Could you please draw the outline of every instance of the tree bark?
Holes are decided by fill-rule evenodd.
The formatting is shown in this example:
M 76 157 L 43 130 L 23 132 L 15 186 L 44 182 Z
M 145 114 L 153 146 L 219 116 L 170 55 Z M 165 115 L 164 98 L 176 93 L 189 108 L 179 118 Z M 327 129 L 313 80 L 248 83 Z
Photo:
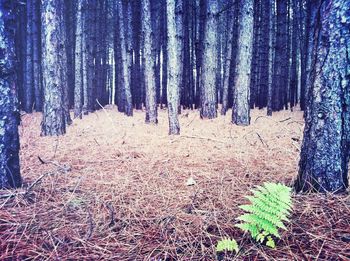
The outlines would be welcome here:
M 275 47 L 274 68 L 273 84 L 272 111 L 278 111 L 283 109 L 284 101 L 284 94 L 286 87 L 286 82 L 288 71 L 288 67 L 289 61 L 287 60 L 288 54 L 288 43 L 287 10 L 287 0 L 276 0 L 277 6 L 277 31 Z
M 32 4 L 32 18 L 33 16 L 32 23 L 32 33 L 33 55 L 33 82 L 34 88 L 35 106 L 34 106 L 36 111 L 42 111 L 42 96 L 41 75 L 40 56 L 41 48 L 39 31 L 40 23 L 40 1 L 38 1 L 34 0 Z
M 180 127 L 178 119 L 179 97 L 180 70 L 179 63 L 179 57 L 176 37 L 177 31 L 176 32 L 175 9 L 175 4 L 173 0 L 166 0 L 167 13 L 167 33 L 168 37 L 167 50 L 167 59 L 168 63 L 167 70 L 167 95 L 169 126 L 169 135 L 175 135 L 180 134 Z
M 341 192 L 348 188 L 348 167 L 350 152 L 350 92 L 349 69 L 350 59 L 349 55 L 350 37 L 350 16 L 349 1 L 337 0 L 314 1 L 312 8 L 316 8 L 315 33 L 315 41 L 313 45 L 312 62 L 310 77 L 310 87 L 305 124 L 303 144 L 302 144 L 299 174 L 295 185 L 296 191 Z
M 21 187 L 22 182 L 20 173 L 19 156 L 19 148 L 20 148 L 18 131 L 19 117 L 19 112 L 17 107 L 15 65 L 15 47 L 14 40 L 15 24 L 16 20 L 15 15 L 15 9 L 14 2 L 10 0 L 4 0 L 0 2 L 0 57 L 1 70 L 0 71 L 0 189 Z
M 146 123 L 158 124 L 157 113 L 157 105 L 155 73 L 154 66 L 155 62 L 154 60 L 155 56 L 154 49 L 154 43 L 151 20 L 150 0 L 142 0 L 142 24 L 144 39 L 144 54 L 147 58 L 145 61 L 145 77 L 146 107 Z
M 33 10 L 32 6 L 33 4 L 33 0 L 27 0 L 26 6 L 27 10 L 27 16 L 26 39 L 26 55 L 24 76 L 25 78 L 25 103 L 24 108 L 27 113 L 31 113 L 33 109 L 33 100 L 34 102 L 33 95 L 34 90 L 33 79 L 33 35 L 32 31 L 33 23 Z
M 83 25 L 82 8 L 83 0 L 78 0 L 77 4 L 76 19 L 75 45 L 75 77 L 74 75 L 75 82 L 74 87 L 75 85 L 74 94 L 74 118 L 82 118 L 83 95 L 83 66 L 82 53 L 83 31 Z
M 252 53 L 253 37 L 253 3 L 249 0 L 242 0 L 241 3 L 240 13 L 239 32 L 238 40 L 237 63 L 235 82 L 234 98 L 232 116 L 232 123 L 239 125 L 250 125 L 250 101 L 249 103 L 250 96 L 249 89 Z
M 217 53 L 217 18 L 218 6 L 216 0 L 208 0 L 207 5 L 207 15 L 205 24 L 204 49 L 202 66 L 201 83 L 201 107 L 200 114 L 201 118 L 206 118 L 211 119 L 217 117 L 216 102 L 217 104 L 216 81 Z
M 257 100 L 257 104 L 260 110 L 261 109 L 267 106 L 268 87 L 269 83 L 269 77 L 271 77 L 269 74 L 269 62 L 268 64 L 270 49 L 269 45 L 270 39 L 269 29 L 270 27 L 270 8 L 271 10 L 270 0 L 261 0 L 261 15 L 260 28 L 261 32 L 260 34 L 259 51 L 259 77 L 258 75 L 259 81 L 258 83 L 259 87 L 259 92 Z
M 129 59 L 127 52 L 127 48 L 125 34 L 125 29 L 124 24 L 122 4 L 121 0 L 117 0 L 117 5 L 119 20 L 119 26 L 120 42 L 121 50 L 122 66 L 122 70 L 123 74 L 122 75 L 124 88 L 125 98 L 125 113 L 128 117 L 133 115 L 132 96 L 131 97 L 130 79 L 129 62 L 130 57 Z
M 63 0 L 42 0 L 42 48 L 43 46 L 42 55 L 44 97 L 43 115 L 42 130 L 42 135 L 46 136 L 61 135 L 65 134 L 66 130 L 66 115 L 64 105 L 64 84 L 62 81 L 63 77 L 62 74 L 64 70 L 60 61 L 60 56 L 56 54 L 61 47 L 62 35 L 60 24 L 60 6 L 63 5 Z

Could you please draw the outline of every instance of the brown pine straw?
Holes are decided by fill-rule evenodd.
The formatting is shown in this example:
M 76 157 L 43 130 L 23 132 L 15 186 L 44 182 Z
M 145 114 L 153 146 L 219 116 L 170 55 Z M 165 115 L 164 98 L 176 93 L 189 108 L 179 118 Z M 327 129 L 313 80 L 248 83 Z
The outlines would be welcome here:
M 297 175 L 299 155 L 303 126 L 301 111 L 275 113 L 273 117 L 265 117 L 265 111 L 253 110 L 251 127 L 240 127 L 230 124 L 230 111 L 226 117 L 220 116 L 214 120 L 199 120 L 198 112 L 184 111 L 180 117 L 181 136 L 169 137 L 166 110 L 159 111 L 159 126 L 144 125 L 144 112 L 138 112 L 131 118 L 116 112 L 116 108 L 110 106 L 105 109 L 85 116 L 83 120 L 75 120 L 65 137 L 40 137 L 40 114 L 25 115 L 20 126 L 22 175 L 26 186 L 16 191 L 0 191 L 0 260 L 213 260 L 218 259 L 235 260 L 350 260 L 350 195 L 293 195 L 294 209 L 288 229 L 277 242 L 276 250 L 253 243 L 248 235 L 234 227 L 236 217 L 242 213 L 238 206 L 247 202 L 244 196 L 249 194 L 250 189 L 266 181 L 281 182 L 290 186 Z M 217 241 L 223 237 L 236 238 L 241 248 L 239 255 L 229 254 L 216 255 L 215 248 Z M 193 186 L 186 186 L 186 181 L 191 176 L 197 183 Z

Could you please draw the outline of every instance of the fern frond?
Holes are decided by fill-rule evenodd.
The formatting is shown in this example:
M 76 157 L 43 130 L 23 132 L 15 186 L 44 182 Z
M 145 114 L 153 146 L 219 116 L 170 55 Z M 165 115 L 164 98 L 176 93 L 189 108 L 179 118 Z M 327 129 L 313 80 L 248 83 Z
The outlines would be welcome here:
M 237 254 L 239 250 L 236 240 L 232 239 L 229 239 L 225 238 L 219 241 L 218 241 L 216 249 L 217 252 L 228 251 L 235 251 Z
M 245 196 L 250 201 L 251 205 L 241 205 L 240 208 L 247 212 L 236 219 L 242 223 L 234 225 L 244 231 L 248 231 L 255 240 L 262 243 L 265 242 L 266 245 L 273 248 L 275 247 L 275 242 L 271 236 L 280 237 L 278 230 L 279 229 L 287 230 L 283 222 L 289 222 L 288 216 L 292 209 L 291 192 L 291 188 L 281 184 L 271 183 L 264 183 L 263 186 L 257 186 L 252 192 L 254 196 Z

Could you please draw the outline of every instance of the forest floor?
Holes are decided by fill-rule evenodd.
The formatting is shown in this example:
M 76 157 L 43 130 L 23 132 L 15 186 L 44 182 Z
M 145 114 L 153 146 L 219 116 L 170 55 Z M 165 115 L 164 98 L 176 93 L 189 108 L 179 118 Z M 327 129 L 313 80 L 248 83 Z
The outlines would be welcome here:
M 74 120 L 64 137 L 40 137 L 41 114 L 24 115 L 20 126 L 22 175 L 25 183 L 24 188 L 14 191 L 2 191 L 0 195 L 0 260 L 67 260 L 213 260 L 217 259 L 258 260 L 350 260 L 350 196 L 316 195 L 293 195 L 294 208 L 291 222 L 274 249 L 255 244 L 249 237 L 234 226 L 237 217 L 242 213 L 238 206 L 247 202 L 244 196 L 250 194 L 250 189 L 267 181 L 272 181 L 292 185 L 297 173 L 303 126 L 302 112 L 276 112 L 273 117 L 265 117 L 265 111 L 252 110 L 252 125 L 245 128 L 230 124 L 230 113 L 213 120 L 200 120 L 198 111 L 184 111 L 180 117 L 181 136 L 168 136 L 167 111 L 159 111 L 159 124 L 155 126 L 144 124 L 144 112 L 135 111 L 134 117 L 126 117 L 111 106 L 88 115 L 81 120 Z M 225 237 L 236 238 L 241 248 L 238 254 L 217 255 L 215 249 L 217 241 Z M 191 176 L 196 185 L 189 186 L 185 184 Z

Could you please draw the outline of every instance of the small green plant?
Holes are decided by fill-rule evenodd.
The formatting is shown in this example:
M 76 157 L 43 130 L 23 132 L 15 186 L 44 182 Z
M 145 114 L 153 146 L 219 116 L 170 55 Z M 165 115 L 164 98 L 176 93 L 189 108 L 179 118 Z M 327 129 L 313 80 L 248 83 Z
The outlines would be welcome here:
M 238 245 L 235 239 L 229 239 L 225 238 L 218 241 L 216 248 L 217 253 L 218 252 L 229 251 L 235 251 L 237 253 L 239 250 Z
M 257 189 L 251 191 L 255 196 L 245 196 L 252 203 L 249 205 L 241 205 L 240 208 L 249 213 L 244 214 L 236 219 L 243 222 L 234 226 L 238 227 L 244 231 L 250 232 L 252 238 L 261 243 L 265 243 L 267 247 L 275 248 L 275 242 L 272 236 L 280 239 L 280 235 L 278 229 L 282 229 L 287 230 L 282 221 L 289 222 L 288 216 L 292 208 L 291 193 L 291 188 L 288 187 L 282 184 L 270 183 L 264 183 L 264 186 L 257 186 Z

